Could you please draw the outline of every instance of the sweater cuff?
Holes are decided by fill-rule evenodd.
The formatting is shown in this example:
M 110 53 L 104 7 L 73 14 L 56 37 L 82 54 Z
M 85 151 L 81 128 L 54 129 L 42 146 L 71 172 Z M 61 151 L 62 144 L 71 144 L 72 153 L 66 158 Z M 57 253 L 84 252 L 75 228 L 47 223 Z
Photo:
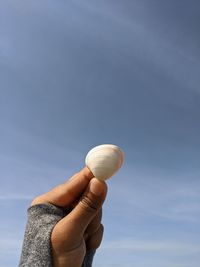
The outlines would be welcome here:
M 26 228 L 25 233 L 20 262 L 20 267 L 39 267 L 37 266 L 44 267 L 53 267 L 52 259 L 51 246 L 51 233 L 56 223 L 64 217 L 64 212 L 62 209 L 58 208 L 51 204 L 36 204 L 38 205 L 31 206 L 28 210 L 28 220 Z
M 95 253 L 95 250 L 92 251 L 88 252 L 87 252 L 85 256 L 84 261 L 81 267 L 92 267 L 92 264 Z
M 22 250 L 19 267 L 53 267 L 52 253 L 51 248 L 51 233 L 56 223 L 67 215 L 69 211 L 65 209 L 60 208 L 48 203 L 43 204 L 39 204 L 31 206 L 28 210 L 28 219 L 25 232 Z M 92 267 L 92 263 L 95 251 L 91 251 L 86 253 L 82 267 Z

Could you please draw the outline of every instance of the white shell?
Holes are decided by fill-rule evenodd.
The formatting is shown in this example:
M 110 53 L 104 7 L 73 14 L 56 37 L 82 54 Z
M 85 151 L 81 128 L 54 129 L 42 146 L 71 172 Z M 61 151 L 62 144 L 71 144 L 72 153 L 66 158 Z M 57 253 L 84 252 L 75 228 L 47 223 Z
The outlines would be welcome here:
M 123 152 L 118 146 L 109 144 L 103 144 L 105 145 L 101 145 L 97 146 L 90 150 L 86 156 L 85 161 L 86 165 L 91 171 L 95 177 L 101 180 L 105 180 L 109 178 L 117 172 L 122 165 L 124 160 L 124 154 Z

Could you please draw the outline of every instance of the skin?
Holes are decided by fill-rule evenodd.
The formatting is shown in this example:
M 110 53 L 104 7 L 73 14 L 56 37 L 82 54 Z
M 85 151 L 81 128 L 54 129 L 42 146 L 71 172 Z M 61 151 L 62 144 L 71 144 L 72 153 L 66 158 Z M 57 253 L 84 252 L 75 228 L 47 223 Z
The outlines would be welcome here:
M 50 203 L 57 206 L 65 208 L 70 208 L 70 213 L 57 223 L 54 228 L 51 235 L 51 242 L 54 266 L 57 267 L 81 267 L 86 253 L 92 250 L 96 250 L 100 245 L 103 235 L 103 225 L 101 224 L 102 212 L 102 206 L 106 196 L 107 190 L 106 183 L 95 178 L 88 168 L 84 167 L 81 171 L 72 176 L 67 182 L 57 186 L 50 191 L 37 197 L 33 200 L 31 205 L 35 205 L 43 203 Z

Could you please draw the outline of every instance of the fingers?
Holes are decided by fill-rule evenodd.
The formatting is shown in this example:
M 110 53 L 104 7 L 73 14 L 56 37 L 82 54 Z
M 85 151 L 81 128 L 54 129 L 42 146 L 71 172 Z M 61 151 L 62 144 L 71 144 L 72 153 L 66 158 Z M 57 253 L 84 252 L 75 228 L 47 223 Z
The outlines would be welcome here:
M 63 220 L 65 223 L 66 227 L 66 231 L 69 232 L 69 228 L 72 235 L 77 235 L 82 236 L 88 227 L 91 231 L 95 228 L 97 223 L 99 225 L 101 218 L 101 208 L 106 196 L 107 190 L 107 188 L 106 183 L 95 178 L 93 178 L 90 182 L 89 186 L 88 187 L 83 196 L 76 206 Z M 95 216 L 97 216 L 96 222 L 92 223 L 91 223 Z M 91 224 L 89 227 L 90 222 Z
M 92 220 L 87 227 L 84 233 L 84 236 L 86 240 L 94 233 L 97 231 L 101 224 L 102 214 L 102 208 L 100 208 L 100 209 Z
M 86 243 L 86 247 L 87 251 L 90 251 L 95 250 L 99 247 L 102 240 L 103 234 L 103 230 L 104 228 L 102 224 L 101 223 L 102 214 L 102 210 L 101 208 L 94 218 L 90 223 L 87 228 L 84 234 L 84 238 Z
M 86 243 L 86 248 L 88 252 L 91 251 L 95 250 L 100 246 L 103 236 L 103 234 L 104 228 L 102 224 L 100 224 L 98 229 L 90 236 L 89 237 Z
M 66 182 L 62 184 L 57 186 L 53 189 L 45 194 L 35 198 L 32 203 L 31 205 L 33 205 L 47 202 L 56 205 L 56 206 L 65 207 L 71 204 L 79 198 L 83 193 L 87 187 L 91 179 L 94 177 L 90 170 L 86 167 L 84 167 L 81 171 L 77 173 L 73 176 Z

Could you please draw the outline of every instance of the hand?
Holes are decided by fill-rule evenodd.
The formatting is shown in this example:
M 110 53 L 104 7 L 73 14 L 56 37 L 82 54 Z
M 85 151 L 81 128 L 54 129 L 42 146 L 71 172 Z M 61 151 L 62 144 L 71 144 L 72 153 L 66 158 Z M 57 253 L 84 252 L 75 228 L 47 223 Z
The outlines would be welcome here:
M 98 248 L 101 242 L 103 234 L 103 225 L 101 224 L 102 210 L 102 205 L 105 199 L 107 191 L 106 183 L 95 178 L 88 168 L 86 167 L 73 176 L 66 182 L 56 187 L 47 193 L 37 197 L 33 200 L 32 205 L 44 203 L 50 203 L 57 206 L 70 209 L 70 213 L 68 214 L 55 225 L 51 235 L 51 242 L 54 266 L 57 267 L 81 267 L 85 256 L 86 252 L 94 250 Z

